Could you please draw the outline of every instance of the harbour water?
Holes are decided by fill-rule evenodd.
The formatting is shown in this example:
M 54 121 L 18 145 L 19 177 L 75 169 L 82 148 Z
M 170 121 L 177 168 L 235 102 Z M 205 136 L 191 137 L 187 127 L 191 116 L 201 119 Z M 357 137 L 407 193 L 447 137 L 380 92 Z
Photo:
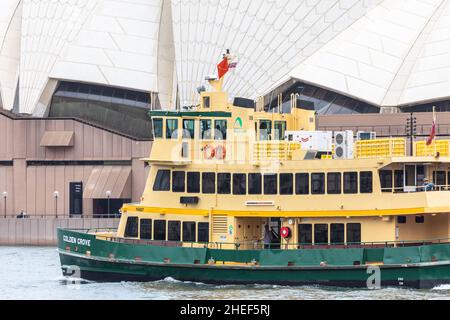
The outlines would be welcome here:
M 337 300 L 394 300 L 428 300 L 443 299 L 450 300 L 450 285 L 443 286 L 428 290 L 418 290 L 389 288 L 378 290 L 363 290 L 314 287 L 292 287 L 270 286 L 214 286 L 195 283 L 185 283 L 170 279 L 153 283 L 118 283 L 110 284 L 90 283 L 74 284 L 63 277 L 60 270 L 59 259 L 56 248 L 44 247 L 0 247 L 0 299 L 8 299 L 81 300 L 127 300 L 131 299 L 168 300 L 263 300 L 324 300 L 328 299 Z

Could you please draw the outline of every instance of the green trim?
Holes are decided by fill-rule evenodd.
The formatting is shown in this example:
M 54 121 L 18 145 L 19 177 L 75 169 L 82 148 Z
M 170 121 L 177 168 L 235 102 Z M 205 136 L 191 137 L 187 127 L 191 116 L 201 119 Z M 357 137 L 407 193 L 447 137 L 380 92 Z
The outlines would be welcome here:
M 151 117 L 182 117 L 180 118 L 187 117 L 203 117 L 224 118 L 231 118 L 233 113 L 229 112 L 184 112 L 162 111 L 149 111 L 148 115 Z

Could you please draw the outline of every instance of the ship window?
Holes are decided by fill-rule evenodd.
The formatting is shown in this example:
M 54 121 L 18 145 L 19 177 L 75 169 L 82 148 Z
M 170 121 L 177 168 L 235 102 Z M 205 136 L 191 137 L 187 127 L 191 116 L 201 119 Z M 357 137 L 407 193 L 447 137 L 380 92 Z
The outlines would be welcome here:
M 347 194 L 357 194 L 358 192 L 358 176 L 357 172 L 348 172 L 344 173 L 344 193 Z
M 190 120 L 183 120 L 183 138 L 186 139 L 194 139 L 195 137 L 195 120 L 194 120 L 188 119 Z
M 126 222 L 124 237 L 127 238 L 137 238 L 138 236 L 138 228 L 139 218 L 137 217 L 128 217 L 127 220 L 127 224 Z
M 280 174 L 280 194 L 283 195 L 292 195 L 293 193 L 293 174 Z
M 210 102 L 211 100 L 209 96 L 205 96 L 204 98 L 203 96 L 203 107 L 206 109 L 210 108 Z
M 200 191 L 200 173 L 198 172 L 188 172 L 187 175 L 187 192 L 190 193 L 199 193 Z
M 424 224 L 425 222 L 425 217 L 423 216 L 416 216 L 415 218 L 415 222 L 418 224 Z
M 366 194 L 368 193 L 372 193 L 373 191 L 373 173 L 371 172 L 361 172 L 360 175 L 360 193 Z
M 181 239 L 180 235 L 181 229 L 181 225 L 180 221 L 169 221 L 168 224 L 168 241 L 172 241 L 179 242 Z
M 344 244 L 345 240 L 344 230 L 345 228 L 344 224 L 331 224 L 330 227 L 330 240 L 332 244 Z
M 231 192 L 231 174 L 229 173 L 218 173 L 217 180 L 218 180 L 217 184 L 218 184 L 217 188 L 218 190 L 218 194 L 230 194 Z
M 314 173 L 312 174 L 311 174 L 312 194 L 318 195 L 319 194 L 324 194 L 325 192 L 325 174 L 321 173 Z
M 286 122 L 284 121 L 275 121 L 274 124 L 274 140 L 278 140 L 281 141 L 285 140 L 286 124 Z
M 210 120 L 202 120 L 200 121 L 201 131 L 201 138 L 204 140 L 211 140 L 212 138 L 212 121 Z
M 397 192 L 402 191 L 404 186 L 404 171 L 402 170 L 398 170 L 394 171 L 394 186 L 395 190 L 393 191 Z
M 361 224 L 357 223 L 350 223 L 348 224 L 347 225 L 347 244 L 360 244 L 361 242 Z
M 392 192 L 393 182 L 393 178 L 392 171 L 390 170 L 381 170 L 379 174 L 380 174 L 380 180 L 381 188 L 382 192 Z
M 327 176 L 327 193 L 330 194 L 341 194 L 341 173 L 328 173 Z
M 153 191 L 170 191 L 170 170 L 158 170 L 153 189 Z
M 447 185 L 446 180 L 446 172 L 444 171 L 435 171 L 434 174 L 434 182 L 436 186 L 441 187 L 445 186 Z
M 315 224 L 314 227 L 314 243 L 317 245 L 324 244 L 328 244 L 328 224 Z
M 252 195 L 258 195 L 262 194 L 262 175 L 259 173 L 250 173 L 248 177 L 248 182 L 249 194 Z
M 259 131 L 260 141 L 266 141 L 270 140 L 271 133 L 271 129 L 272 123 L 270 120 L 260 120 Z
M 151 240 L 152 238 L 152 220 L 150 219 L 141 219 L 140 222 L 140 239 L 147 240 Z
M 178 119 L 167 119 L 166 122 L 166 138 L 169 139 L 178 139 Z
M 166 239 L 166 221 L 164 220 L 155 220 L 154 223 L 154 240 L 163 241 L 167 240 Z
M 225 120 L 215 120 L 215 132 L 214 134 L 215 140 L 219 140 L 219 141 L 223 140 L 223 141 L 227 140 L 227 121 Z
M 163 119 L 157 118 L 159 119 L 153 119 L 153 137 L 156 138 L 163 138 Z
M 197 228 L 198 226 L 198 242 L 201 243 L 208 243 L 209 241 L 209 223 L 198 223 Z
M 183 222 L 183 242 L 196 242 L 196 223 L 194 222 Z
M 264 194 L 267 195 L 276 195 L 278 192 L 277 183 L 277 175 L 275 174 L 264 174 Z
M 215 194 L 216 192 L 216 188 L 215 184 L 216 182 L 216 178 L 215 173 L 202 173 L 202 192 L 205 194 Z
M 312 240 L 312 225 L 310 224 L 300 224 L 299 227 L 299 238 L 298 240 L 300 245 L 312 245 L 313 241 Z
M 297 174 L 296 175 L 296 194 L 299 195 L 309 195 L 310 191 L 310 187 L 309 174 L 307 173 L 299 173 Z
M 177 192 L 184 193 L 185 191 L 185 176 L 186 176 L 185 172 L 181 171 L 174 171 L 172 174 L 172 190 L 173 192 Z
M 247 184 L 246 178 L 246 174 L 233 174 L 233 194 L 236 195 L 246 195 L 246 182 Z
M 405 216 L 398 216 L 397 219 L 397 223 L 400 224 L 406 224 L 407 222 L 407 217 Z

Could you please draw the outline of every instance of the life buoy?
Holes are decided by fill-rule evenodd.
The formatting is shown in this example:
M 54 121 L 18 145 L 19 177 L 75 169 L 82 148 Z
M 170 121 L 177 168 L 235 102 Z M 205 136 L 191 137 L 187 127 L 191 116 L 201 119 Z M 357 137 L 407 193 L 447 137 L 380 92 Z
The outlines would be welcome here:
M 204 149 L 204 157 L 209 160 L 210 160 L 214 158 L 216 153 L 215 148 L 210 145 L 207 145 Z
M 281 237 L 284 239 L 289 239 L 291 236 L 291 231 L 289 227 L 282 227 L 280 231 Z
M 218 146 L 217 148 L 216 146 L 215 153 L 216 159 L 221 160 L 225 159 L 226 157 L 226 150 L 225 146 Z

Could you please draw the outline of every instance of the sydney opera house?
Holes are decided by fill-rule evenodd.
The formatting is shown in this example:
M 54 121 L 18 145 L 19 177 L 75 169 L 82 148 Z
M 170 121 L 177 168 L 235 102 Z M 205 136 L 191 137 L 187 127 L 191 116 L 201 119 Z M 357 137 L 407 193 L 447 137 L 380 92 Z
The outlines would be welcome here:
M 227 77 L 225 87 L 233 98 L 262 99 L 267 110 L 274 108 L 281 93 L 283 103 L 288 104 L 293 93 L 300 105 L 317 111 L 321 128 L 345 128 L 376 131 L 381 135 L 405 135 L 405 121 L 411 112 L 417 113 L 419 133 L 426 134 L 431 122 L 430 112 L 434 106 L 441 112 L 440 134 L 450 127 L 450 115 L 445 112 L 450 110 L 450 0 L 100 0 L 0 0 L 0 193 L 5 204 L 0 213 L 14 214 L 23 209 L 32 216 L 56 212 L 61 215 L 94 214 L 109 211 L 115 211 L 123 201 L 138 200 L 144 184 L 146 168 L 138 159 L 147 156 L 151 146 L 151 130 L 147 115 L 148 109 L 182 109 L 196 104 L 196 89 L 205 83 L 205 76 L 214 74 L 222 53 L 229 48 L 239 64 Z

